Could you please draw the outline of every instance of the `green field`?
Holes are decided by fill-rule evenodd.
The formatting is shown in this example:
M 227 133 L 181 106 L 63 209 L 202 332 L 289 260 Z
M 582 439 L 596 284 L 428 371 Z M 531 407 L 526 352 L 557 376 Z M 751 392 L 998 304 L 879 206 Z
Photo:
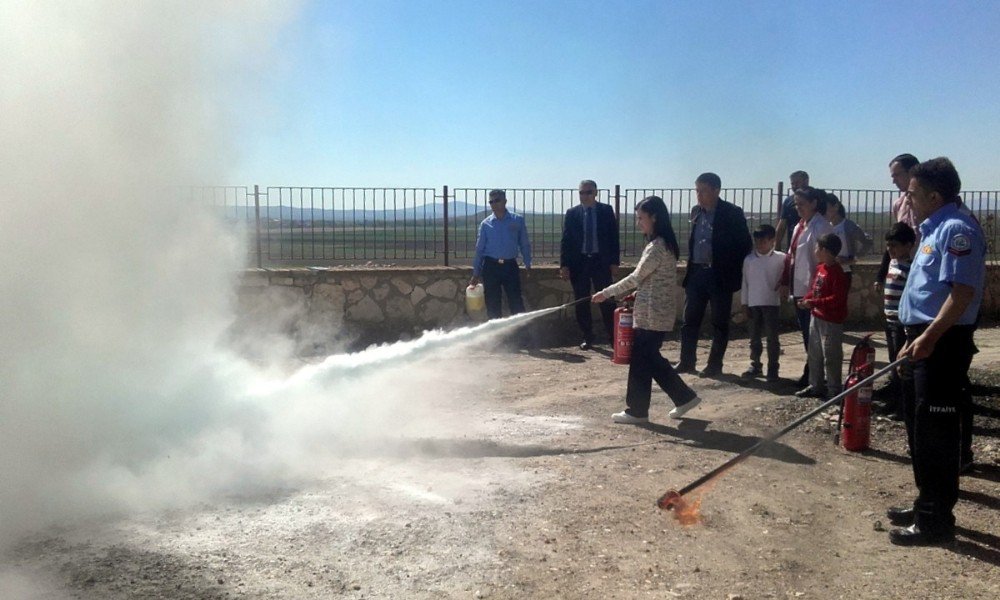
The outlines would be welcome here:
M 264 264 L 273 266 L 297 264 L 320 265 L 326 263 L 366 261 L 402 261 L 427 264 L 443 264 L 445 248 L 443 227 L 440 221 L 412 221 L 408 222 L 380 222 L 332 227 L 310 226 L 307 222 L 295 225 L 281 224 L 263 228 L 261 242 Z M 558 260 L 563 215 L 530 215 L 526 217 L 535 260 L 541 264 Z M 468 264 L 474 255 L 479 218 L 453 219 L 449 225 L 449 256 L 451 264 Z M 880 248 L 882 233 L 891 225 L 891 217 L 884 213 L 863 213 L 855 216 L 860 226 L 873 237 L 876 251 Z M 623 259 L 627 262 L 641 252 L 643 242 L 630 216 L 620 223 Z M 686 241 L 691 230 L 688 219 L 673 217 L 673 225 L 681 245 L 682 257 L 686 252 Z M 751 227 L 760 222 L 773 222 L 773 215 L 748 214 Z M 251 238 L 251 253 L 255 254 L 256 240 Z

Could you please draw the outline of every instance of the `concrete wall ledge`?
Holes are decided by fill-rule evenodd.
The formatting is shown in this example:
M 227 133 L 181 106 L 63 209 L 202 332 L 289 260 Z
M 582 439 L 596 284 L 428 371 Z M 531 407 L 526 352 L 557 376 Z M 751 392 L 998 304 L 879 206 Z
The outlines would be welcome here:
M 458 327 L 480 322 L 486 316 L 466 314 L 464 293 L 472 271 L 467 267 L 337 267 L 250 269 L 241 274 L 237 291 L 238 315 L 235 329 L 242 336 L 290 336 L 296 343 L 295 352 L 324 352 L 334 348 L 366 346 L 371 343 L 410 339 L 429 329 Z M 855 264 L 852 289 L 849 298 L 848 327 L 882 328 L 882 297 L 871 288 L 879 265 Z M 557 265 L 534 267 L 523 279 L 525 303 L 529 310 L 558 306 L 573 300 L 569 282 L 560 279 Z M 579 335 L 572 310 L 564 310 L 535 324 L 553 344 L 577 341 Z M 988 270 L 982 318 L 992 323 L 1000 313 L 1000 267 L 992 264 Z M 684 291 L 677 285 L 678 320 L 683 307 Z M 742 323 L 738 297 L 734 303 L 734 323 Z M 793 319 L 791 305 L 782 307 L 789 327 Z M 685 267 L 681 265 L 678 274 L 678 282 L 682 281 Z M 601 322 L 594 307 L 595 325 Z M 623 266 L 620 277 L 631 270 Z

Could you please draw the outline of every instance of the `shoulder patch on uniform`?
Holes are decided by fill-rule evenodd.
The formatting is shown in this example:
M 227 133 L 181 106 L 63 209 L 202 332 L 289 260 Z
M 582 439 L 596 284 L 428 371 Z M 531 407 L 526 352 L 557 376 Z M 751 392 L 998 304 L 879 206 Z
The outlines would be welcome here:
M 932 254 L 933 251 L 931 246 L 929 245 L 925 245 L 921 248 L 921 252 L 924 254 Z
M 971 253 L 971 241 L 969 236 L 963 233 L 959 233 L 952 236 L 949 241 L 947 251 L 951 254 L 957 256 L 964 256 Z

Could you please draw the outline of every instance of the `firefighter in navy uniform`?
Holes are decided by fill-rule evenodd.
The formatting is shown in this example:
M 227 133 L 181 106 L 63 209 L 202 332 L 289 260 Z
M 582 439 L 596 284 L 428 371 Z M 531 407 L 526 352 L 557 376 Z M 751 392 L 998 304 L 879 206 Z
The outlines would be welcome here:
M 899 355 L 910 359 L 901 372 L 904 391 L 904 417 L 918 495 L 912 507 L 889 509 L 888 514 L 891 523 L 903 527 L 890 531 L 890 542 L 899 545 L 922 545 L 946 543 L 953 539 L 955 523 L 953 508 L 958 499 L 962 436 L 963 395 L 953 393 L 964 386 L 975 349 L 973 335 L 981 303 L 985 271 L 985 246 L 983 232 L 974 219 L 960 210 L 957 201 L 961 183 L 956 169 L 948 158 L 936 158 L 912 167 L 908 192 L 920 222 L 921 238 L 900 303 L 899 316 L 906 333 L 906 342 Z

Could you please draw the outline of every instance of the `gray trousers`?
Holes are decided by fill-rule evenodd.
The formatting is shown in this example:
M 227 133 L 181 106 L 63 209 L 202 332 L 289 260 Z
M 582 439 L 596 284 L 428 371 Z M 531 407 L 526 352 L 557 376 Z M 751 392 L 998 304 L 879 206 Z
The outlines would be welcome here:
M 779 306 L 749 306 L 750 315 L 748 323 L 751 367 L 756 370 L 762 370 L 761 358 L 763 350 L 762 336 L 766 337 L 767 345 L 768 372 L 777 374 L 779 367 L 780 345 L 778 330 Z
M 812 315 L 810 325 L 808 356 L 810 386 L 816 389 L 825 388 L 829 397 L 839 394 L 842 390 L 842 377 L 843 351 L 842 347 L 843 325 L 829 322 Z M 824 372 L 826 377 L 826 386 L 823 385 Z

